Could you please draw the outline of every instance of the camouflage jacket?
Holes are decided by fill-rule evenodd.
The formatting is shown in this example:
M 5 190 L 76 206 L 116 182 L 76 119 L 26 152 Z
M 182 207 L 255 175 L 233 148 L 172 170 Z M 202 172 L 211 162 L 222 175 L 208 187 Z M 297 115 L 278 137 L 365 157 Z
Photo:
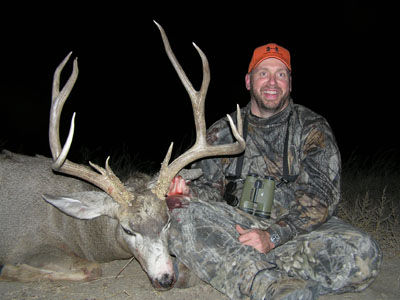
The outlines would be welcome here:
M 310 232 L 328 220 L 332 215 L 340 199 L 340 177 L 341 167 L 340 154 L 332 131 L 326 120 L 317 114 L 301 105 L 295 104 L 291 101 L 287 108 L 281 112 L 267 119 L 258 118 L 250 113 L 250 103 L 241 110 L 242 120 L 247 113 L 248 123 L 248 129 L 242 170 L 235 194 L 240 199 L 244 180 L 249 173 L 254 173 L 260 176 L 274 176 L 276 183 L 280 182 L 283 175 L 283 161 L 285 140 L 288 133 L 288 149 L 287 154 L 289 175 L 293 178 L 292 182 L 285 183 L 276 187 L 273 207 L 271 213 L 271 224 L 267 231 L 278 234 L 281 240 L 277 246 L 286 242 L 299 234 Z M 192 167 L 202 168 L 204 176 L 190 184 L 193 195 L 206 201 L 223 201 L 224 191 L 230 177 L 236 175 L 236 166 L 238 157 L 207 158 L 198 162 Z M 207 132 L 208 143 L 213 145 L 229 143 L 234 140 L 226 117 L 211 125 Z

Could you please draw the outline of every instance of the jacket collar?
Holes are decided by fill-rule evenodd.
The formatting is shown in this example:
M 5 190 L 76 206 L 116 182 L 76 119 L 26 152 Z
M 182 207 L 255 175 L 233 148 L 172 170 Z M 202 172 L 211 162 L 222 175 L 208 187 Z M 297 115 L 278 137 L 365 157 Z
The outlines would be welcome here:
M 260 127 L 267 126 L 275 124 L 275 125 L 279 125 L 282 123 L 287 123 L 287 121 L 293 110 L 293 101 L 290 97 L 288 106 L 283 110 L 272 116 L 268 118 L 261 118 L 256 116 L 251 113 L 251 103 L 249 102 L 246 107 L 246 112 L 248 116 L 249 123 L 254 126 Z

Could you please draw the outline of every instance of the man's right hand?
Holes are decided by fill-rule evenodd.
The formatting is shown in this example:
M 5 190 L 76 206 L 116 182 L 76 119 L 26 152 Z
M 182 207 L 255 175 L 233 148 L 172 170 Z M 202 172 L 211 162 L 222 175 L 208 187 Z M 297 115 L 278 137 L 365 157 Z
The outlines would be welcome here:
M 239 238 L 239 242 L 240 242 L 244 245 L 250 246 L 256 249 L 258 252 L 263 253 L 267 253 L 274 248 L 275 248 L 275 244 L 270 241 L 270 236 L 268 232 L 260 229 L 245 229 L 241 227 L 241 226 L 237 224 L 236 229 L 240 235 Z

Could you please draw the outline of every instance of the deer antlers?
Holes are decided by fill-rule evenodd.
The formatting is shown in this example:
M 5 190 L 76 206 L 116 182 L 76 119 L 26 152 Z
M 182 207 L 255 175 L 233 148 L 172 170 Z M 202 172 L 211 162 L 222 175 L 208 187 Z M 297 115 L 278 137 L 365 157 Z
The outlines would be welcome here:
M 237 116 L 238 130 L 235 126 L 230 116 L 227 115 L 233 134 L 237 141 L 231 144 L 211 146 L 206 143 L 206 127 L 204 115 L 204 103 L 210 79 L 209 65 L 205 54 L 193 43 L 201 58 L 203 67 L 203 79 L 200 91 L 196 91 L 193 87 L 172 51 L 163 28 L 155 22 L 160 31 L 166 52 L 177 73 L 189 95 L 192 103 L 196 132 L 196 142 L 191 148 L 169 164 L 173 145 L 172 143 L 162 164 L 157 182 L 151 191 L 160 199 L 164 199 L 172 179 L 185 166 L 198 159 L 211 156 L 237 154 L 243 151 L 245 147 L 245 142 L 242 137 L 242 122 L 239 107 L 237 107 Z M 122 205 L 130 205 L 135 198 L 112 171 L 108 163 L 108 157 L 104 168 L 89 162 L 91 167 L 74 163 L 66 159 L 73 139 L 75 112 L 72 118 L 69 133 L 65 145 L 61 147 L 59 135 L 59 125 L 62 108 L 74 85 L 78 76 L 78 68 L 77 59 L 74 60 L 72 73 L 60 92 L 60 75 L 71 54 L 70 52 L 56 69 L 53 80 L 52 101 L 50 113 L 49 132 L 49 140 L 53 161 L 52 166 L 53 170 L 83 179 L 95 185 L 110 195 L 114 200 Z
M 238 128 L 237 130 L 230 116 L 227 115 L 233 134 L 237 141 L 231 144 L 211 146 L 207 144 L 206 137 L 206 127 L 204 115 L 204 107 L 205 99 L 210 79 L 210 73 L 208 61 L 205 55 L 199 47 L 193 43 L 193 45 L 201 57 L 203 69 L 203 78 L 201 87 L 199 91 L 195 90 L 186 75 L 176 58 L 171 48 L 164 30 L 158 23 L 154 21 L 160 31 L 166 52 L 180 79 L 189 95 L 192 103 L 196 132 L 196 142 L 191 148 L 176 159 L 168 166 L 172 150 L 173 144 L 172 143 L 162 164 L 159 177 L 156 185 L 152 190 L 160 199 L 164 197 L 167 192 L 172 179 L 185 166 L 198 159 L 211 156 L 222 155 L 232 155 L 240 153 L 245 149 L 245 142 L 242 136 L 242 122 L 238 105 L 237 112 Z
M 60 75 L 65 65 L 71 56 L 71 51 L 57 68 L 54 74 L 53 80 L 52 99 L 50 112 L 49 133 L 49 141 L 53 160 L 52 169 L 56 171 L 81 178 L 95 185 L 110 195 L 116 201 L 122 205 L 130 205 L 134 199 L 134 195 L 130 193 L 110 168 L 108 163 L 109 157 L 107 158 L 105 168 L 89 162 L 90 166 L 99 172 L 96 172 L 89 167 L 74 163 L 66 159 L 68 153 L 71 145 L 74 132 L 74 128 L 75 112 L 72 118 L 69 132 L 67 140 L 63 149 L 61 146 L 59 136 L 59 127 L 60 117 L 63 106 L 73 87 L 78 76 L 78 68 L 77 59 L 74 60 L 73 66 L 73 70 L 67 82 L 64 86 L 61 91 L 59 90 L 60 80 Z

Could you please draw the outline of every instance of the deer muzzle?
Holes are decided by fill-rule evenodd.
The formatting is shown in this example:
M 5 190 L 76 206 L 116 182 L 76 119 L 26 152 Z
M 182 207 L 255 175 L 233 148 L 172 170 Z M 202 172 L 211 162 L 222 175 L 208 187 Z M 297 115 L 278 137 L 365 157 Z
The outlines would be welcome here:
M 174 273 L 165 273 L 159 278 L 157 278 L 153 280 L 151 280 L 153 287 L 157 290 L 167 290 L 173 287 L 176 281 L 176 277 Z

